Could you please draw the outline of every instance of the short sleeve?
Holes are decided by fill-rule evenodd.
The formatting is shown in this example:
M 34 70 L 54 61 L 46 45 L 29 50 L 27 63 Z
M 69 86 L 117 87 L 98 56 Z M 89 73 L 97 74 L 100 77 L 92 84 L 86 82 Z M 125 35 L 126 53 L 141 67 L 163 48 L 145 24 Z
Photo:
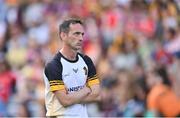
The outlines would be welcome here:
M 54 60 L 46 64 L 44 72 L 49 82 L 50 87 L 50 91 L 53 91 L 65 89 L 64 83 L 62 79 L 62 67 L 61 63 L 56 61 L 57 60 Z
M 90 58 L 91 57 L 89 57 L 85 55 L 84 58 L 86 65 L 87 63 L 88 68 L 88 72 L 87 85 L 90 86 L 97 84 L 101 83 L 99 81 L 99 77 L 97 76 L 96 69 L 94 65 L 94 64 Z

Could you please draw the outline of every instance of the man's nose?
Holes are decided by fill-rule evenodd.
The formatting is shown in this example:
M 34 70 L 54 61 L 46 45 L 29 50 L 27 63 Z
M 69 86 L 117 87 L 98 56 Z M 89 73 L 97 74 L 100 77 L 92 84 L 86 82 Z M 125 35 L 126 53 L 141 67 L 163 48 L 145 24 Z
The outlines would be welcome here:
M 79 35 L 79 40 L 82 41 L 83 39 L 83 35 Z

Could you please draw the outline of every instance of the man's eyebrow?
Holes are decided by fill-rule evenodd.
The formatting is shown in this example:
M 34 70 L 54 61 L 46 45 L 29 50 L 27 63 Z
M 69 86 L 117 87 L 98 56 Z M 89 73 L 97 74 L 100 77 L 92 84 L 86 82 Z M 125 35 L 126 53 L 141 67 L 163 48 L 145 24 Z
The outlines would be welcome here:
M 84 35 L 84 32 L 74 32 L 74 34 L 80 34 Z

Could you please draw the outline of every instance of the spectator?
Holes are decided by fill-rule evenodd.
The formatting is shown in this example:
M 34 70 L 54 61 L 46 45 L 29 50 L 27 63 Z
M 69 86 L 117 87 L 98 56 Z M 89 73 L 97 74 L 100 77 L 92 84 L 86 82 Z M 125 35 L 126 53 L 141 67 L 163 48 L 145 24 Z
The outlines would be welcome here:
M 11 72 L 10 67 L 6 59 L 1 54 L 0 59 L 0 116 L 3 117 L 8 116 L 7 107 L 9 101 L 11 96 L 15 91 L 15 88 L 16 78 L 12 71 Z
M 179 107 L 179 101 L 175 94 L 175 93 L 172 89 L 171 84 L 167 77 L 166 72 L 163 67 L 162 68 L 156 69 L 155 70 L 148 73 L 147 80 L 147 84 L 149 85 L 150 89 L 150 91 L 147 97 L 147 105 L 148 111 L 153 113 L 156 116 L 165 116 L 170 117 L 174 116 L 174 117 L 179 115 L 180 112 Z

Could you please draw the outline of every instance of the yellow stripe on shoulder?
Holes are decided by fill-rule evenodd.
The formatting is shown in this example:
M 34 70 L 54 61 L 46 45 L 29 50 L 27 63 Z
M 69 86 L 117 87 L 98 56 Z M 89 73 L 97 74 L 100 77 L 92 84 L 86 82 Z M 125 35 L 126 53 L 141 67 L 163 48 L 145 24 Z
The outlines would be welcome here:
M 50 86 L 50 91 L 62 90 L 66 88 L 65 87 L 64 85 L 53 85 L 55 86 Z
M 63 84 L 63 81 L 61 80 L 50 80 L 49 83 L 58 83 Z
M 64 84 L 64 82 L 48 82 L 51 84 Z
M 61 82 L 63 80 L 50 80 L 50 82 Z
M 95 85 L 100 83 L 99 79 L 94 79 L 87 82 L 88 87 L 89 86 Z
M 89 81 L 93 80 L 98 79 L 97 75 L 96 77 L 88 78 L 88 82 Z
M 60 85 L 64 85 L 64 83 L 50 83 L 49 85 L 51 86 Z
M 97 78 L 98 77 L 96 73 L 94 76 L 90 77 L 88 77 L 88 80 L 92 80 Z

